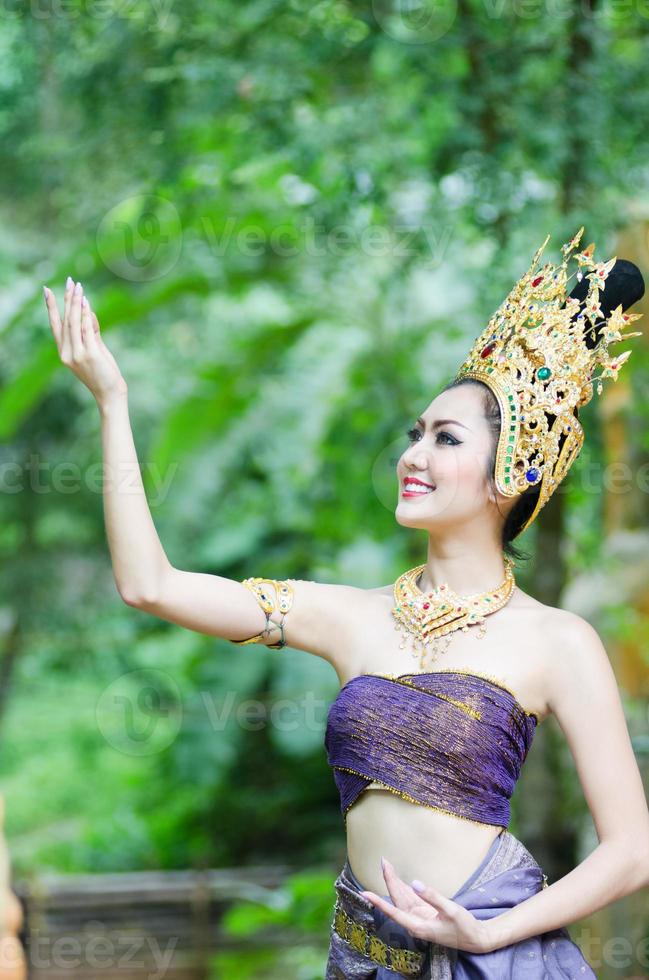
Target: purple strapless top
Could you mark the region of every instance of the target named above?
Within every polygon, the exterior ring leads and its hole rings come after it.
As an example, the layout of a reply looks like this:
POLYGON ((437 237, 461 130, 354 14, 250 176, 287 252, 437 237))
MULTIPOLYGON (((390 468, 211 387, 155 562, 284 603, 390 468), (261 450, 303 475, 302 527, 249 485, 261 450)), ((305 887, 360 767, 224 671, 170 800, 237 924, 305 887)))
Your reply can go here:
POLYGON ((511 691, 496 679, 462 670, 441 669, 435 672, 406 674, 393 677, 375 674, 360 674, 344 684, 328 711, 324 745, 340 796, 343 817, 371 782, 375 781, 405 799, 474 821, 507 828, 510 818, 510 799, 539 722, 535 714, 526 711, 511 691))

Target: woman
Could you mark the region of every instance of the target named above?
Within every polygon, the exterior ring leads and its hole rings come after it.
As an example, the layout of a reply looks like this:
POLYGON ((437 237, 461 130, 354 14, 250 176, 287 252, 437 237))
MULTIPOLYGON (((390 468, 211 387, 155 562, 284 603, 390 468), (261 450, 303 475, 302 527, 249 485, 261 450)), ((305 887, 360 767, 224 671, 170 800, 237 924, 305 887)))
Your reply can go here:
POLYGON ((541 252, 490 321, 451 386, 439 393, 408 432, 411 441, 396 466, 400 489, 396 515, 399 524, 427 531, 427 561, 375 590, 299 580, 232 579, 177 569, 169 563, 154 527, 139 478, 127 407, 127 388, 79 284, 67 283, 62 321, 52 292, 45 290, 50 323, 61 359, 95 396, 100 410, 105 461, 109 474, 130 470, 129 493, 119 494, 116 481, 105 481, 105 516, 115 580, 123 601, 180 625, 239 643, 287 644, 325 658, 335 669, 342 686, 328 716, 325 744, 339 790, 347 835, 347 859, 338 879, 326 979, 404 976, 459 977, 541 977, 595 976, 564 927, 649 882, 649 815, 613 672, 599 637, 588 623, 574 614, 544 605, 517 588, 511 563, 512 539, 534 519, 569 468, 584 439, 577 408, 589 399, 594 366, 613 378, 626 355, 610 359, 598 338, 618 339, 628 319, 620 312, 642 295, 641 277, 630 263, 619 263, 605 306, 602 289, 614 263, 595 264, 590 247, 573 256, 581 231, 565 248, 562 266, 535 268, 541 252), (553 712, 568 740, 599 835, 600 845, 572 872, 551 885, 526 847, 507 831, 509 799, 538 724, 553 712), (578 285, 569 298, 565 292, 569 257, 579 264, 578 285), (406 882, 418 879, 426 883, 422 892, 406 882))

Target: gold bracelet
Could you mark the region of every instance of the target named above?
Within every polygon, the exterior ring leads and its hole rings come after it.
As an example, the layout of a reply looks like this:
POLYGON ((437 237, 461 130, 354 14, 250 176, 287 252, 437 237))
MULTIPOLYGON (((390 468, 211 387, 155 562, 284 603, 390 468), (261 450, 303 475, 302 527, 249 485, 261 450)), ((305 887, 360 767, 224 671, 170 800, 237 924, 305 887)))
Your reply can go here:
POLYGON ((279 628, 281 635, 281 640, 273 644, 265 644, 272 649, 279 649, 286 645, 284 634, 284 623, 286 614, 290 611, 293 600, 293 588, 288 584, 288 580, 277 580, 260 577, 249 577, 243 580, 241 584, 245 585, 254 595, 266 616, 266 624, 263 630, 254 636, 243 640, 231 640, 230 642, 241 645, 258 642, 265 636, 270 635, 271 625, 279 628), (272 597, 265 588, 265 583, 273 585, 277 593, 279 610, 283 614, 280 623, 276 623, 270 620, 270 616, 277 608, 272 597))

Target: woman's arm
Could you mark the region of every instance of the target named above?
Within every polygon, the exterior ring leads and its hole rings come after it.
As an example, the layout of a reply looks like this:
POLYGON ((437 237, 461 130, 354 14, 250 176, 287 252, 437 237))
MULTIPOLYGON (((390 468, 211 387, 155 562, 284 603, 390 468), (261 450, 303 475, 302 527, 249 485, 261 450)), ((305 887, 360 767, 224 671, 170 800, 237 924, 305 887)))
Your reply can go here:
POLYGON ((560 641, 553 648, 560 652, 547 664, 551 687, 549 701, 550 707, 565 735, 576 764, 577 772, 598 833, 599 845, 574 870, 528 899, 485 923, 488 951, 570 924, 641 888, 649 886, 649 813, 641 777, 634 754, 614 673, 603 645, 597 633, 588 622, 571 613, 564 613, 560 641))
POLYGON ((101 416, 103 455, 103 496, 105 521, 114 575, 118 591, 126 602, 136 602, 154 592, 159 575, 167 561, 152 520, 142 482, 128 414, 128 388, 115 359, 104 343, 98 321, 80 284, 68 277, 64 295, 64 311, 61 319, 54 294, 45 286, 44 293, 50 324, 60 359, 93 394, 101 416))
POLYGON ((98 402, 101 420, 104 473, 103 496, 105 526, 115 582, 120 595, 127 604, 138 606, 144 604, 158 594, 162 577, 169 565, 167 557, 155 528, 143 485, 129 417, 126 391, 112 394, 98 402))
MULTIPOLYGON (((98 321, 81 289, 75 290, 70 279, 65 290, 64 316, 61 321, 53 294, 47 290, 45 296, 51 325, 61 359, 92 392, 100 410, 104 467, 103 499, 106 530, 115 581, 120 595, 128 604, 198 632, 236 641, 259 635, 268 625, 268 633, 256 642, 270 644, 278 641, 281 631, 272 625, 282 621, 274 585, 266 587, 276 609, 268 624, 256 596, 240 582, 217 575, 180 570, 170 564, 155 529, 142 481, 128 413, 127 385, 101 337, 98 321)), ((328 658, 343 680, 360 670, 356 656, 363 651, 356 639, 364 607, 369 611, 372 591, 341 585, 288 579, 293 593, 291 609, 286 615, 284 637, 286 644, 328 658)))
POLYGON ((231 640, 243 640, 267 632, 255 642, 267 645, 278 642, 281 634, 277 624, 284 623, 284 643, 329 659, 340 674, 355 672, 352 662, 355 645, 352 639, 360 604, 370 602, 364 590, 348 586, 290 579, 286 580, 291 592, 291 606, 284 619, 280 611, 276 585, 265 583, 265 592, 274 608, 268 623, 258 600, 242 582, 218 575, 177 569, 169 562, 159 539, 150 513, 141 479, 124 396, 115 397, 101 405, 104 456, 109 476, 104 489, 105 520, 115 579, 120 595, 128 604, 189 629, 231 640), (118 482, 112 475, 129 474, 126 486, 122 489, 123 475, 118 482))
MULTIPOLYGON (((286 644, 326 659, 334 666, 342 683, 362 670, 361 661, 368 630, 375 612, 371 609, 372 591, 341 584, 332 584, 306 580, 286 579, 292 593, 291 606, 284 619, 284 640, 286 644), (365 630, 362 639, 360 633, 364 623, 365 630)), ((146 611, 189 629, 231 640, 242 640, 258 634, 266 627, 265 614, 253 593, 240 582, 213 574, 185 571, 168 565, 158 580, 158 592, 148 600, 136 604, 146 611)), ((277 583, 265 585, 265 591, 275 608, 270 618, 270 634, 257 642, 269 645, 280 640, 280 630, 271 626, 282 621, 277 599, 277 583)))
POLYGON ((360 610, 371 601, 365 590, 343 585, 291 579, 286 580, 291 592, 291 606, 284 618, 279 610, 278 584, 265 583, 265 592, 274 608, 268 622, 256 596, 241 582, 218 575, 177 569, 169 562, 159 539, 150 513, 141 479, 129 421, 126 397, 117 395, 100 405, 104 456, 108 475, 104 490, 105 521, 115 580, 121 596, 128 604, 189 629, 231 640, 243 640, 268 631, 255 642, 266 645, 277 643, 282 633, 276 624, 283 623, 284 643, 323 657, 332 663, 342 680, 356 672, 355 655, 360 649, 354 640, 360 610))

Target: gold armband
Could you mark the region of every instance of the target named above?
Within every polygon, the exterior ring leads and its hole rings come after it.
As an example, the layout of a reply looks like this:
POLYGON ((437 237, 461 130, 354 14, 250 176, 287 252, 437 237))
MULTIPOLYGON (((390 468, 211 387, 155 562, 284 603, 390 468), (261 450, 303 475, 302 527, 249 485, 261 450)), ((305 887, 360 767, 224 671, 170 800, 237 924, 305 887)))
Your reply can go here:
POLYGON ((265 636, 270 635, 272 627, 278 627, 281 633, 281 641, 271 644, 266 644, 269 648, 278 649, 286 645, 284 637, 284 622, 286 614, 291 608, 293 600, 293 588, 288 584, 289 580, 277 580, 259 577, 250 577, 245 579, 241 583, 250 589, 266 615, 266 626, 261 632, 252 637, 241 640, 231 640, 230 642, 241 645, 260 641, 265 636), (265 587, 264 583, 268 583, 274 586, 278 597, 278 607, 283 616, 279 624, 269 619, 277 607, 274 600, 265 587))

